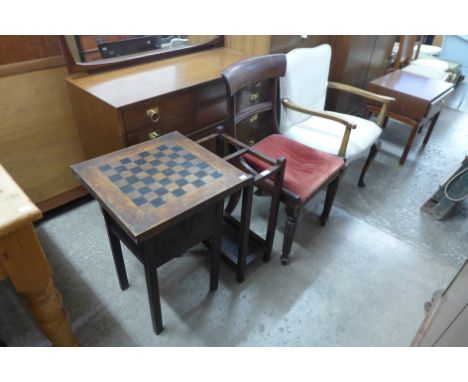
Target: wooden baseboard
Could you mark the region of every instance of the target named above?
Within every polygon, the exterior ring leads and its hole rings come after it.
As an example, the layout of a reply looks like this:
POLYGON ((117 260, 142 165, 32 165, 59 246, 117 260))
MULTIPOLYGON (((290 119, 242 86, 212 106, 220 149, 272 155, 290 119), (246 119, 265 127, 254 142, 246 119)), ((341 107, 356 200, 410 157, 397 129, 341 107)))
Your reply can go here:
POLYGON ((50 198, 40 202, 36 203, 37 207, 44 213, 48 211, 63 205, 86 195, 87 195, 87 191, 81 186, 77 187, 63 193, 54 196, 50 198))

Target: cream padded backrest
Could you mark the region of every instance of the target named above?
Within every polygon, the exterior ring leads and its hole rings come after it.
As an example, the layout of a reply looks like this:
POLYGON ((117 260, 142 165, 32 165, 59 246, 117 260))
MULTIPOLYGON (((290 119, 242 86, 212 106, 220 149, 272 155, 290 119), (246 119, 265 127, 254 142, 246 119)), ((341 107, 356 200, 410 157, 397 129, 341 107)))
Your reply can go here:
MULTIPOLYGON (((331 56, 331 47, 326 44, 313 48, 304 48, 294 49, 286 55, 287 59, 286 75, 280 79, 280 92, 281 98, 288 98, 301 106, 319 111, 324 110, 331 56)), ((281 113, 280 130, 283 132, 287 131, 291 126, 304 121, 310 117, 309 115, 282 108, 281 113)))

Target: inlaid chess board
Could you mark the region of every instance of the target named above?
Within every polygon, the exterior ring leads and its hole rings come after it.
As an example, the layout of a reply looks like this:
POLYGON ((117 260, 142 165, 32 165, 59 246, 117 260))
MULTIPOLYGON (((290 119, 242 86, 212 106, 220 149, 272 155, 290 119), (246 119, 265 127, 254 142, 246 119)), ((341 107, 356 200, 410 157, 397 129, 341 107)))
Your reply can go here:
POLYGON ((177 132, 172 132, 161 137, 74 165, 72 169, 77 178, 131 237, 136 242, 150 234, 154 234, 165 227, 195 210, 200 205, 223 197, 223 195, 245 187, 249 176, 201 146, 177 132))
POLYGON ((117 162, 100 166, 99 168, 136 206, 159 207, 184 195, 194 192, 210 183, 211 180, 218 179, 224 175, 212 167, 207 163, 174 143, 168 143, 121 159, 117 162))

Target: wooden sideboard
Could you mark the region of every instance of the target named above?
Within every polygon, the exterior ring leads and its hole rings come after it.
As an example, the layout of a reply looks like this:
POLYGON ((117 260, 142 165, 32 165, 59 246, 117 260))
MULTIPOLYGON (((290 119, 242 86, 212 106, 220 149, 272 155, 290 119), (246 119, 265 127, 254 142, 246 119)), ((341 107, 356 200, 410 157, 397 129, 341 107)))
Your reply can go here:
POLYGON ((238 61, 248 58, 249 54, 223 47, 215 49, 111 71, 94 74, 83 77, 69 77, 67 80, 69 92, 75 115, 84 154, 87 159, 91 158, 151 139, 175 130, 195 138, 225 121, 226 117, 225 89, 220 73, 224 68, 238 61))

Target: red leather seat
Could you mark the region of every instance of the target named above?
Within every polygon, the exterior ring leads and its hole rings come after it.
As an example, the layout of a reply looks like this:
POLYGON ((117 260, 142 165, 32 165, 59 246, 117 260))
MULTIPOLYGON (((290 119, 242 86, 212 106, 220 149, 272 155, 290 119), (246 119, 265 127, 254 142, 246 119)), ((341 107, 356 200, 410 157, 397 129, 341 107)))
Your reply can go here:
MULTIPOLYGON (((253 149, 273 158, 286 157, 286 164, 283 185, 283 187, 300 196, 301 202, 304 202, 321 187, 335 177, 340 170, 344 167, 344 162, 342 158, 316 150, 279 134, 273 134, 262 140, 253 146, 253 149)), ((268 167, 268 164, 250 155, 246 154, 244 157, 248 164, 260 173, 268 167)))

